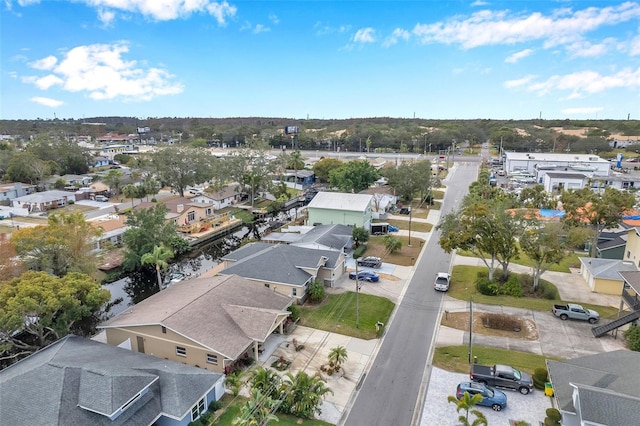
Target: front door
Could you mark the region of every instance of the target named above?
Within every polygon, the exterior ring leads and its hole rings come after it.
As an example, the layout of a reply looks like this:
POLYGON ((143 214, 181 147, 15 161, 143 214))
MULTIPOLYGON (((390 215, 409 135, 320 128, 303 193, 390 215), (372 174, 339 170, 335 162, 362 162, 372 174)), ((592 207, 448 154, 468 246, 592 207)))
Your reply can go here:
POLYGON ((143 337, 139 336, 137 336, 137 344, 138 352, 143 353, 145 353, 144 345, 144 341, 143 337))

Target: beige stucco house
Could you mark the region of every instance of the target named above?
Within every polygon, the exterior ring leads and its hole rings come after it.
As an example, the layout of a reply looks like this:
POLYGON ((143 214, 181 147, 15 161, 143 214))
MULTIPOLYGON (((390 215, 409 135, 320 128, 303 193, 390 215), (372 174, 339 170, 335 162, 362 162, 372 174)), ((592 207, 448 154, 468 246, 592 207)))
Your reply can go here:
POLYGON ((293 299, 262 287, 258 287, 247 279, 234 275, 189 280, 173 285, 135 305, 98 327, 106 331, 107 343, 150 355, 199 367, 207 370, 224 373, 226 367, 243 358, 250 357, 257 359, 262 345, 274 331, 284 334, 284 323, 289 314, 288 308, 293 299))

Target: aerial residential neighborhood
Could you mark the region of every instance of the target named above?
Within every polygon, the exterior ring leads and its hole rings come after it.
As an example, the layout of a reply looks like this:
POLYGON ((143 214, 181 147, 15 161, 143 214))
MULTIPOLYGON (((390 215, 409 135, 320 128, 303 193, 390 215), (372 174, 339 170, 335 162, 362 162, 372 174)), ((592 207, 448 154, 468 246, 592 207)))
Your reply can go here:
MULTIPOLYGON (((387 166, 378 169, 365 157, 326 151, 321 156, 307 150, 269 154, 265 147, 216 155, 221 149, 194 150, 155 146, 155 152, 118 157, 118 169, 105 164, 95 172, 47 179, 61 189, 20 182, 5 184, 3 249, 14 251, 13 268, 5 267, 4 300, 18 300, 20 286, 33 285, 40 277, 19 274, 24 270, 57 271, 64 286, 73 286, 64 274, 83 272, 106 303, 87 327, 70 327, 58 338, 43 333, 35 319, 20 325, 3 319, 10 357, 0 375, 0 385, 21 387, 26 374, 42 375, 42 367, 70 348, 65 368, 94 371, 91 363, 84 366, 76 354, 104 349, 114 364, 101 367, 107 375, 124 353, 190 367, 180 375, 203 371, 203 388, 179 406, 160 405, 148 412, 150 385, 142 385, 101 410, 83 401, 89 388, 81 385, 69 397, 78 401, 74 412, 53 400, 42 400, 51 411, 92 421, 157 423, 205 421, 230 414, 251 398, 253 378, 272 370, 284 389, 307 376, 329 388, 306 415, 285 409, 281 414, 315 418, 330 424, 358 424, 376 387, 365 377, 398 350, 411 366, 432 373, 407 376, 401 386, 423 388, 417 403, 420 409, 411 414, 419 424, 455 424, 455 408, 447 403, 447 396, 492 392, 469 383, 469 363, 513 364, 535 380, 531 394, 505 392, 503 402, 477 404, 490 422, 517 421, 533 424, 549 417, 548 409, 555 409, 565 425, 602 421, 597 411, 585 411, 575 398, 598 398, 592 395, 618 393, 621 400, 640 397, 616 379, 604 387, 593 374, 619 374, 599 367, 599 357, 618 356, 621 363, 633 362, 632 332, 640 313, 638 298, 639 251, 634 192, 617 188, 614 177, 624 175, 632 183, 635 171, 601 157, 548 153, 521 155, 493 145, 464 143, 456 155, 406 154, 400 162, 394 153, 387 154, 387 166), (205 167, 209 176, 168 187, 152 181, 172 178, 162 167, 164 153, 184 158, 189 167, 205 167), (500 233, 519 244, 519 254, 530 259, 528 265, 508 257, 508 273, 486 261, 499 246, 485 244, 500 233), (325 162, 347 174, 352 164, 372 172, 364 188, 331 179, 323 167, 325 162), (466 191, 477 192, 494 227, 486 230, 459 197, 466 191), (293 181, 279 164, 298 160, 313 180, 293 181), (77 262, 63 263, 46 250, 33 251, 33 241, 65 251, 77 262), (245 172, 259 171, 270 179, 235 182, 231 164, 245 172), (159 168, 153 175, 136 173, 134 163, 156 161, 159 168), (595 230, 560 241, 555 235, 578 228, 595 230), (472 274, 490 273, 497 285, 484 287, 472 274), (600 202, 619 206, 610 216, 597 216, 600 202), (433 324, 416 339, 407 323, 433 324), (446 361, 457 347, 469 353, 469 359, 446 361), (497 306, 508 315, 488 330, 497 306), (562 364, 579 366, 582 359, 595 361, 571 374, 562 364), (337 376, 330 359, 345 350, 337 376), (469 313, 479 318, 484 327, 469 329, 469 313), (85 248, 75 254, 57 235, 85 248), (44 345, 26 344, 29 336, 43 335, 44 345), (509 354, 513 351, 528 359, 523 365, 509 354), (509 203, 488 201, 502 193, 509 203), (582 311, 596 315, 576 322, 582 311), (462 240, 473 228, 476 238, 462 240), (497 331, 505 320, 509 331, 497 331), (537 280, 538 290, 526 288, 537 280), (238 160, 249 154, 250 163, 238 160)), ((1 401, 0 422, 14 422, 20 393, 1 401)), ((380 374, 392 381, 399 372, 383 369, 380 374)), ((620 423, 632 415, 620 407, 620 423)), ((42 311, 36 318, 55 314, 42 311)))

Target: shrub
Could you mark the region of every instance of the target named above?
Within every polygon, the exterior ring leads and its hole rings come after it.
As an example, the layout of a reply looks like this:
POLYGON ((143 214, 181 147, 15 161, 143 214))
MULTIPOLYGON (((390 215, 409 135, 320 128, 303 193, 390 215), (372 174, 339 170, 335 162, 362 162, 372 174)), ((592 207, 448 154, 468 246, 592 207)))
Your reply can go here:
POLYGON ((293 305, 289 306, 288 311, 292 314, 288 317, 294 322, 298 321, 301 315, 301 310, 300 306, 296 305, 293 305))
POLYGON ((546 299, 547 300, 555 300, 559 299, 559 294, 557 288, 551 284, 550 284, 546 282, 540 281, 538 292, 539 290, 542 294, 542 298, 546 299))
POLYGON ((212 415, 210 412, 206 412, 202 414, 199 420, 200 420, 203 425, 207 425, 210 421, 212 417, 212 415))
POLYGON ((482 320, 484 327, 494 329, 509 331, 520 331, 522 327, 521 321, 516 317, 511 316, 506 314, 484 313, 482 316, 482 320))
POLYGON ((500 294, 506 295, 514 297, 518 297, 518 298, 523 296, 523 289, 519 277, 515 274, 511 274, 508 279, 500 288, 500 294))
POLYGON ((211 401, 208 406, 208 410, 213 413, 221 408, 222 408, 222 403, 218 400, 213 400, 215 401, 211 401))
POLYGON ((198 420, 193 421, 187 424, 190 426, 203 426, 203 423, 199 420, 201 419, 196 419, 198 420))
POLYGON ((308 291, 310 301, 316 303, 324 300, 325 296, 325 289, 323 284, 319 280, 314 280, 309 287, 307 293, 308 291))
POLYGON ((543 390, 545 389, 545 383, 548 382, 548 373, 546 369, 544 368, 536 368, 532 377, 533 383, 533 384, 536 389, 543 390))
POLYGON ((640 351, 640 327, 633 325, 624 332, 624 336, 627 342, 629 349, 633 351, 640 351))
POLYGON ((476 290, 480 293, 484 295, 493 296, 498 294, 498 288, 496 284, 483 277, 479 277, 476 281, 476 290))
POLYGON ((555 408, 548 408, 545 413, 547 417, 558 422, 560 422, 562 418, 560 411, 555 408))
POLYGON ((354 250, 353 254, 353 258, 356 259, 359 257, 361 257, 365 251, 366 251, 367 247, 366 245, 362 244, 354 250))

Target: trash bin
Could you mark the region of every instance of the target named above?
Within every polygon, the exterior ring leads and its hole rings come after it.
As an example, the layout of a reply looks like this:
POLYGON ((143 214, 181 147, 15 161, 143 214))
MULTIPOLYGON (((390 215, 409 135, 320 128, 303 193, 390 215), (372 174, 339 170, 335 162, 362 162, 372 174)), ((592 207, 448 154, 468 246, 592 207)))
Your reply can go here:
POLYGON ((545 395, 551 397, 554 395, 554 392, 552 384, 549 382, 545 382, 545 395))

